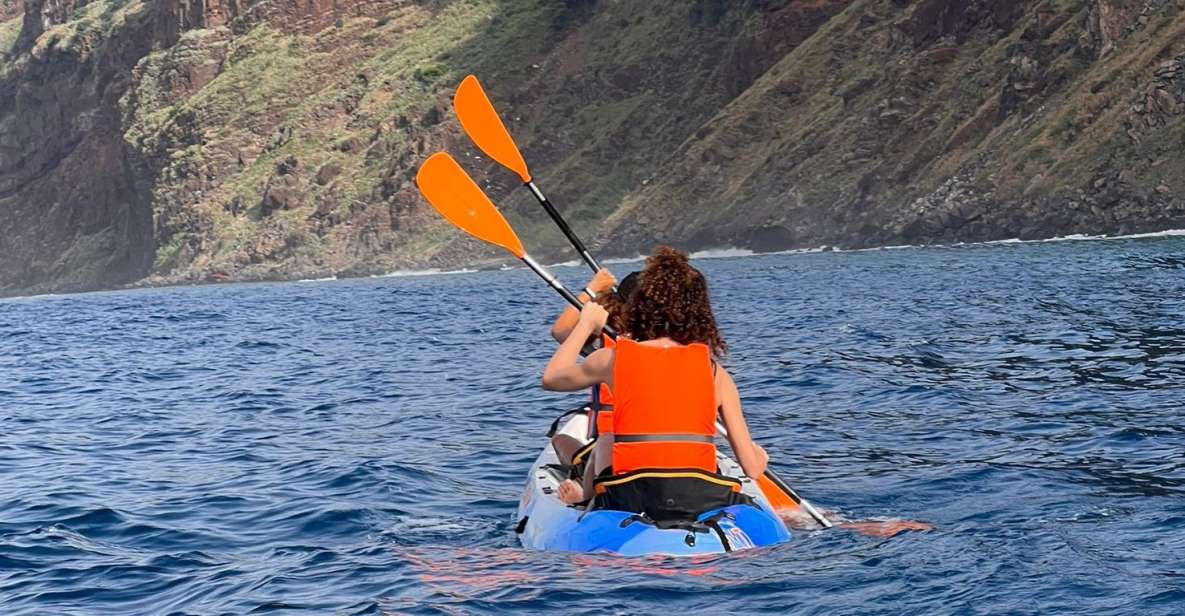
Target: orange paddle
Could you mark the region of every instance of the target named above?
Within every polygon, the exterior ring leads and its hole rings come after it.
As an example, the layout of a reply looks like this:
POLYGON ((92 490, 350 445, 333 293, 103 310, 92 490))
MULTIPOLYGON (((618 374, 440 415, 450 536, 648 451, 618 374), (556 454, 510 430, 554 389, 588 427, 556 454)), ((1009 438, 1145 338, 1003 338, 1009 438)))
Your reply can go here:
POLYGON ((455 110, 462 127, 479 149, 503 166, 516 173, 578 252, 580 256, 595 272, 601 269, 600 265, 587 249, 580 239, 534 182, 521 152, 508 131, 481 85, 475 76, 469 75, 459 85, 454 98, 455 110))
POLYGON ((502 247, 521 260, 528 256, 520 240, 508 223, 488 197, 449 154, 441 152, 432 155, 423 163, 416 176, 417 186, 423 195, 443 217, 471 235, 486 242, 502 247))
MULTIPOLYGON (((584 306, 577 297, 526 252, 519 238, 499 211, 480 188, 449 154, 441 152, 429 157, 418 171, 416 181, 420 192, 442 216, 461 229, 478 239, 505 249, 523 262, 569 302, 578 309, 584 306)), ((602 328, 607 335, 616 338, 617 334, 609 325, 602 328)))

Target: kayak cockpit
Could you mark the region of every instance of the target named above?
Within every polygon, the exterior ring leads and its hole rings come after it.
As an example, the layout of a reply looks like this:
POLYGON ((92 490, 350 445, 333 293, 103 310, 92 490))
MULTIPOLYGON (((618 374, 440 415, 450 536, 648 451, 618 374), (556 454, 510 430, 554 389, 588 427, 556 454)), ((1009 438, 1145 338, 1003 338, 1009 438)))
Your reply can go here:
POLYGON ((641 513, 608 509, 591 509, 567 505, 558 498, 558 486, 569 476, 549 443, 533 465, 519 505, 517 530, 523 546, 534 549, 585 552, 608 552, 626 555, 663 554, 677 556, 719 553, 789 542, 790 532, 753 481, 743 475, 739 465, 727 456, 718 453, 719 474, 740 480, 740 490, 753 504, 735 504, 706 511, 693 519, 657 521, 641 513))

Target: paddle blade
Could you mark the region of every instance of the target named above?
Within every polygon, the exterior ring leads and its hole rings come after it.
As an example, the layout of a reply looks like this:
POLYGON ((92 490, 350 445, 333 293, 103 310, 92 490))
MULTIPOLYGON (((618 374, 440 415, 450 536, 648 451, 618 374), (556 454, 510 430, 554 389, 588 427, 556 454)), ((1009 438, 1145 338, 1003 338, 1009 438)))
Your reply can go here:
POLYGON ((526 254, 521 242, 509 224, 481 189, 448 153, 440 152, 428 158, 417 172, 416 182, 421 193, 441 215, 458 227, 481 240, 502 247, 521 259, 526 254))
POLYGON ((476 77, 470 74, 460 84, 455 95, 454 102, 457 115, 461 125, 479 149, 499 163, 518 174, 523 183, 529 183, 532 178, 521 153, 476 77))
POLYGON ((757 481, 758 486, 774 510, 778 512, 792 513, 797 515, 801 513, 801 507, 794 499, 778 486, 767 476, 763 474, 757 481))

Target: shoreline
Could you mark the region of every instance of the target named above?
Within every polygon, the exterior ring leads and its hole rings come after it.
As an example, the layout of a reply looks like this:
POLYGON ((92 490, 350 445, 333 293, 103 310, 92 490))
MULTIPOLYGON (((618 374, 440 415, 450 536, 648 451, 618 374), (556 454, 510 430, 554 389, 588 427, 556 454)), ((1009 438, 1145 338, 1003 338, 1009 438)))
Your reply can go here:
MULTIPOLYGON (((236 279, 155 283, 146 278, 130 284, 110 288, 25 295, 0 295, 0 302, 15 300, 31 300, 87 294, 150 289, 201 287, 219 285, 320 283, 354 280, 464 275, 489 271, 511 271, 525 268, 508 259, 498 267, 490 267, 488 263, 481 267, 463 266, 456 269, 432 268, 397 270, 381 274, 337 274, 321 277, 258 279, 236 279)), ((867 248, 847 248, 827 246, 776 251, 758 252, 743 248, 727 247, 704 249, 689 253, 691 260, 706 260, 785 255, 800 255, 830 253, 853 253, 916 249, 940 249, 1073 242, 1146 240, 1185 238, 1185 229, 1170 229, 1163 231, 1113 236, 1078 234, 1041 239, 1025 240, 1017 238, 948 244, 892 245, 867 248)), ((646 260, 645 254, 632 257, 616 257, 601 259, 604 265, 635 263, 646 260)), ((577 259, 562 262, 545 264, 547 268, 582 267, 583 263, 577 259)))

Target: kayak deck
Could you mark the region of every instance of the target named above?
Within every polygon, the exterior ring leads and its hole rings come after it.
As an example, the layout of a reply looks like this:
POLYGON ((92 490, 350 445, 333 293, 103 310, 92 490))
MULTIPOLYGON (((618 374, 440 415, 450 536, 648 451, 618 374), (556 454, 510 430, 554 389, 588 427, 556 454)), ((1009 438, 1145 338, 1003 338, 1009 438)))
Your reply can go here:
POLYGON ((607 510, 586 511, 583 507, 568 506, 558 499, 558 485, 566 478, 553 447, 549 442, 532 466, 518 509, 518 530, 522 545, 531 549, 583 552, 609 552, 630 556, 660 554, 675 556, 712 554, 789 542, 790 532, 753 481, 744 475, 738 463, 722 453, 717 454, 720 474, 741 478, 742 492, 754 500, 756 506, 736 505, 704 513, 698 520, 710 522, 694 528, 659 528, 630 512, 607 510))

